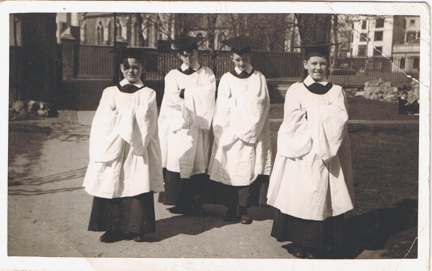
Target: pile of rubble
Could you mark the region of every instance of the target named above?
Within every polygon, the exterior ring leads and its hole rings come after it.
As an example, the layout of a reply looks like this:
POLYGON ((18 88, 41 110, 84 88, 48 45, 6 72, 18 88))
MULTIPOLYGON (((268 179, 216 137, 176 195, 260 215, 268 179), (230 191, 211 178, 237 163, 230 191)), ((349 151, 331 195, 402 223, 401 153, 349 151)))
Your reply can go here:
POLYGON ((419 98, 419 87, 418 82, 414 81, 414 79, 410 85, 405 85, 398 87, 392 86, 392 82, 385 82, 381 79, 377 80, 371 80, 366 82, 363 93, 364 98, 368 99, 377 100, 388 102, 398 102, 398 98, 402 91, 407 91, 410 98, 415 100, 419 98))
POLYGON ((14 102, 9 106, 9 120, 23 120, 30 119, 34 117, 52 117, 54 112, 53 110, 50 110, 48 103, 40 101, 31 100, 27 102, 25 102, 18 100, 14 102))
POLYGON ((372 80, 368 81, 365 83, 364 92, 364 98, 375 100, 382 100, 388 102, 397 102, 398 92, 398 88, 396 87, 392 87, 392 86, 391 82, 385 82, 381 79, 377 80, 372 80))

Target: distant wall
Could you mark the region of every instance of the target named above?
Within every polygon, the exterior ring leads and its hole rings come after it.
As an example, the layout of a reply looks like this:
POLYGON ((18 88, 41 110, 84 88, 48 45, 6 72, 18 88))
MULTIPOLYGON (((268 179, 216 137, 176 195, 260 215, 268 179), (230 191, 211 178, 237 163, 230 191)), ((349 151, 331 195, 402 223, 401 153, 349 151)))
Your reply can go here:
MULTIPOLYGON (((60 99, 60 105, 59 109, 66 110, 70 110, 87 111, 96 110, 103 91, 105 88, 113 84, 111 79, 74 79, 70 80, 63 80, 62 85, 60 99)), ((359 89, 364 87, 364 83, 371 80, 377 80, 380 78, 385 82, 391 82, 391 86, 396 87, 402 84, 410 84, 411 80, 406 77, 406 75, 394 73, 378 73, 374 74, 370 74, 361 76, 357 75, 353 76, 332 76, 330 80, 333 84, 338 84, 345 88, 355 88, 359 89)), ((289 80, 276 80, 272 79, 267 82, 271 103, 283 103, 285 99, 285 95, 288 88, 295 82, 300 81, 300 78, 293 78, 289 80)), ((164 86, 164 81, 161 80, 157 81, 144 81, 145 85, 155 90, 157 94, 157 103, 160 107, 163 96, 164 86)))
MULTIPOLYGON (((100 79, 84 80, 75 79, 71 80, 64 80, 62 83, 61 94, 59 100, 59 110, 66 110, 89 111, 96 110, 100 100, 103 90, 107 87, 112 85, 112 80, 108 79, 100 79)), ((285 94, 291 83, 286 82, 280 83, 282 82, 270 81, 268 85, 271 103, 284 103, 285 94)), ((164 81, 149 81, 144 84, 157 92, 157 101, 159 107, 163 97, 164 81)))

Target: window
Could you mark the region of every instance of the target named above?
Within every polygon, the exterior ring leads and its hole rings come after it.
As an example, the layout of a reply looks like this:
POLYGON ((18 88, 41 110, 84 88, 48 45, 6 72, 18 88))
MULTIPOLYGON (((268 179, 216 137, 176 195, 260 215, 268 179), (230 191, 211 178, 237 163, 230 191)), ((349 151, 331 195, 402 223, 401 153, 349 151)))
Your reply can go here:
POLYGON ((416 20, 412 19, 410 21, 410 26, 415 26, 415 21, 416 20))
POLYGON ((116 35, 119 36, 123 36, 122 33, 122 27, 119 20, 117 18, 116 26, 115 24, 116 30, 116 35))
POLYGON ((384 27, 384 18, 379 18, 375 20, 375 26, 376 28, 380 28, 384 27))
POLYGON ((376 56, 381 56, 382 52, 382 47, 380 46, 378 46, 374 48, 373 55, 376 56))
POLYGON ((383 31, 376 31, 374 34, 374 41, 382 41, 383 39, 383 31))
POLYGON ((406 40, 407 43, 416 41, 416 32, 412 31, 408 32, 407 31, 406 40))
POLYGON ((96 44, 99 45, 103 45, 104 37, 104 28, 101 21, 100 20, 97 26, 97 39, 96 44))
POLYGON ((199 50, 203 50, 205 49, 205 45, 203 41, 204 36, 203 35, 202 33, 199 33, 195 36, 197 37, 201 40, 198 43, 198 48, 199 50))
POLYGON ((151 27, 149 20, 147 19, 145 23, 144 36, 144 45, 145 47, 149 47, 150 45, 149 41, 150 37, 150 25, 151 27))
POLYGON ((367 36, 366 34, 361 34, 360 37, 360 41, 363 42, 368 41, 367 36))
POLYGON ((374 61, 374 70, 382 70, 382 63, 383 65, 382 61, 381 61, 377 60, 379 61, 374 61))
POLYGON ((366 56, 367 48, 367 46, 365 45, 359 45, 358 50, 358 56, 366 56))
POLYGON ((405 69, 405 58, 401 58, 400 61, 400 67, 401 69, 405 69))
POLYGON ((364 29, 362 30, 366 29, 367 21, 366 20, 362 20, 362 25, 361 29, 364 29))
POLYGON ((418 69, 419 67, 419 58, 417 57, 415 57, 413 61, 413 67, 414 69, 418 69))
POLYGON ((218 48, 221 48, 225 45, 221 43, 223 40, 226 40, 226 37, 225 32, 224 34, 223 32, 219 34, 218 39, 218 48))

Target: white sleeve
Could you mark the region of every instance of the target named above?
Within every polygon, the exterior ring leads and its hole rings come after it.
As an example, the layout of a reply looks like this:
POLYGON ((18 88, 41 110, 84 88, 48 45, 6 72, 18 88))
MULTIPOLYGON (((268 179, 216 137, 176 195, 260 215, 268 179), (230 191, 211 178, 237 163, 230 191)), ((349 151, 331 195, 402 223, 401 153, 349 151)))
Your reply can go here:
POLYGON ((310 123, 310 131, 313 142, 313 149, 323 160, 327 161, 336 156, 343 139, 347 132, 347 128, 348 116, 346 98, 343 89, 339 86, 334 86, 331 90, 329 104, 307 108, 308 119, 310 123))
POLYGON ((210 128, 214 112, 215 102, 216 80, 214 75, 212 71, 207 68, 203 68, 201 77, 198 81, 198 86, 194 87, 185 88, 184 99, 183 115, 186 121, 192 123, 196 126, 202 129, 209 130, 210 128))
POLYGON ((234 133, 230 128, 230 106, 232 97, 228 80, 225 74, 221 79, 218 88, 216 103, 213 121, 213 130, 215 141, 218 145, 226 146, 232 143, 238 139, 234 133))
POLYGON ((104 90, 101 99, 91 126, 89 151, 90 159, 97 162, 107 162, 116 159, 120 152, 122 140, 116 128, 118 115, 113 93, 112 93, 114 89, 112 87, 104 90))
POLYGON ((309 125, 306 113, 306 109, 302 107, 300 100, 300 93, 301 87, 299 83, 292 84, 286 93, 284 105, 284 119, 278 132, 277 145, 278 154, 290 158, 297 158, 309 153, 312 147, 312 139, 309 130, 309 125))
POLYGON ((157 127, 157 112, 156 95, 155 91, 147 88, 143 91, 147 91, 146 95, 143 95, 141 103, 138 106, 135 111, 135 117, 136 125, 133 130, 131 145, 133 149, 134 154, 139 155, 143 155, 146 151, 148 145, 150 141, 153 137, 156 131, 157 127))

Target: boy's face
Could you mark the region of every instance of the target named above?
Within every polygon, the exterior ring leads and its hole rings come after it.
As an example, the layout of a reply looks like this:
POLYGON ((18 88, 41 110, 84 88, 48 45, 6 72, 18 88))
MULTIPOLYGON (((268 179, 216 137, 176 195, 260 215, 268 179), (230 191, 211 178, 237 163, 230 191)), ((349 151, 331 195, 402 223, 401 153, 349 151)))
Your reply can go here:
POLYGON ((246 53, 241 55, 235 54, 237 53, 232 53, 232 57, 231 55, 232 60, 237 68, 242 71, 246 71, 248 68, 250 64, 251 55, 250 53, 246 53))
POLYGON ((192 52, 182 51, 184 52, 178 53, 178 55, 184 64, 188 67, 192 67, 197 63, 198 55, 198 54, 197 50, 193 49, 192 52))
POLYGON ((133 83, 138 82, 143 71, 143 67, 142 63, 141 63, 134 58, 128 58, 126 62, 126 59, 121 65, 121 70, 124 76, 130 83, 133 83))
POLYGON ((304 67, 308 72, 308 73, 312 78, 313 80, 318 81, 322 81, 326 79, 327 67, 327 59, 324 57, 317 56, 313 56, 306 60, 303 61, 304 67))

